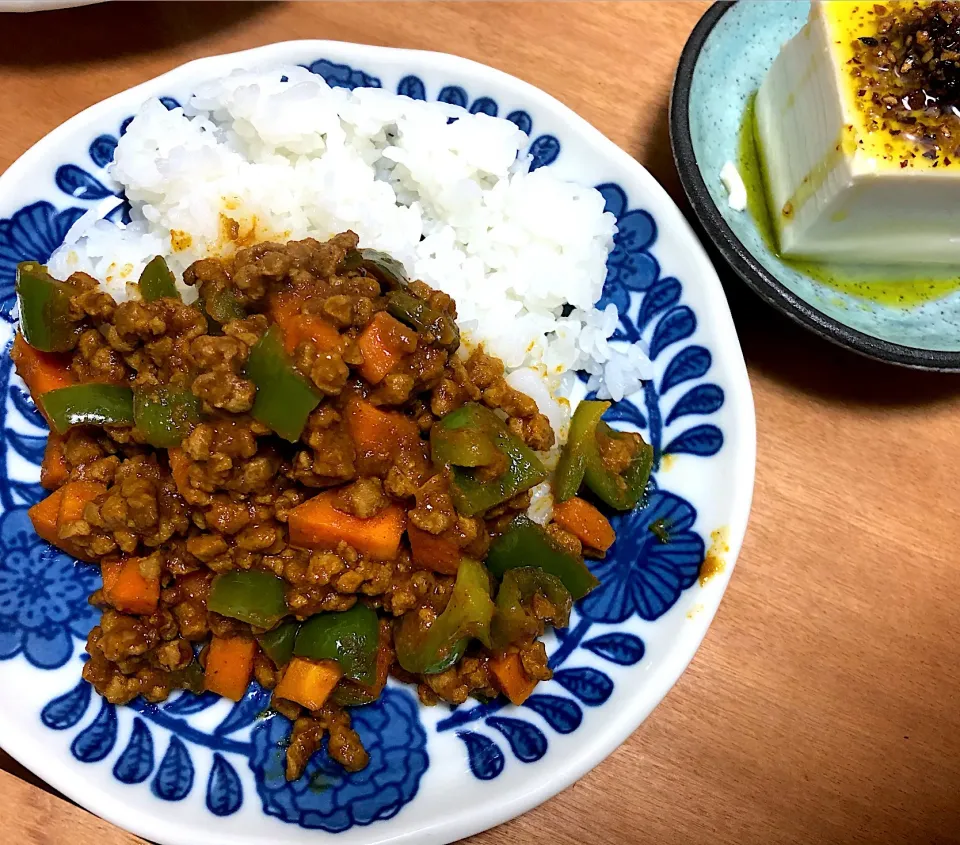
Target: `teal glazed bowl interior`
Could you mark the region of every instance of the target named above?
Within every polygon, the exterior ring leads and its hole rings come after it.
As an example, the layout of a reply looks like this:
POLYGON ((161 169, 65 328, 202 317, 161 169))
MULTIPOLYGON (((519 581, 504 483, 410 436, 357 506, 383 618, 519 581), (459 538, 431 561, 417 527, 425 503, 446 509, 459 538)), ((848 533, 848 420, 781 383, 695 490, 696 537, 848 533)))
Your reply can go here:
MULTIPOLYGON (((731 210, 719 174, 726 161, 740 162, 741 133, 754 95, 784 43, 800 30, 809 16, 810 3, 805 0, 765 1, 716 2, 699 22, 683 51, 673 90, 670 119, 671 141, 682 183, 703 229, 727 262, 762 299, 821 336, 870 357, 906 366, 943 371, 960 371, 960 284, 937 282, 937 295, 903 304, 890 303, 891 286, 914 283, 890 281, 883 297, 860 296, 828 283, 781 259, 769 245, 751 212, 731 210)), ((938 276, 960 276, 960 268, 938 268, 938 276)))

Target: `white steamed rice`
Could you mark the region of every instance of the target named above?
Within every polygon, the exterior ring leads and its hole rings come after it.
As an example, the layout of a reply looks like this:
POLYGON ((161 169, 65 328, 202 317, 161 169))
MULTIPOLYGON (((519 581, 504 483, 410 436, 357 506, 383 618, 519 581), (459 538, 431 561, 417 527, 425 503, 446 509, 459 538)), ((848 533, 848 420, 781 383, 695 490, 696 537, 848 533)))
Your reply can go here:
MULTIPOLYGON (((237 222, 240 242, 328 237, 350 228, 359 235, 361 246, 384 250, 403 261, 410 275, 454 296, 466 344, 480 344, 506 362, 512 385, 532 395, 559 432, 565 425, 568 405, 554 400, 569 393, 579 369, 592 375, 588 387, 615 401, 636 390, 651 371, 643 346, 610 342, 618 320, 615 305, 597 311, 616 225, 597 190, 558 179, 548 167, 529 172, 528 137, 511 122, 440 103, 424 103, 376 89, 330 89, 322 78, 298 66, 262 72, 241 72, 201 85, 186 107, 168 111, 157 99, 145 103, 121 139, 107 174, 133 205, 127 227, 100 218, 111 209, 109 201, 82 219, 50 260, 51 271, 62 278, 79 269, 99 278, 117 300, 127 299, 147 260, 160 253, 178 274, 199 257, 230 254, 236 247, 223 223, 237 222)), ((195 297, 195 290, 184 288, 185 299, 195 297)))

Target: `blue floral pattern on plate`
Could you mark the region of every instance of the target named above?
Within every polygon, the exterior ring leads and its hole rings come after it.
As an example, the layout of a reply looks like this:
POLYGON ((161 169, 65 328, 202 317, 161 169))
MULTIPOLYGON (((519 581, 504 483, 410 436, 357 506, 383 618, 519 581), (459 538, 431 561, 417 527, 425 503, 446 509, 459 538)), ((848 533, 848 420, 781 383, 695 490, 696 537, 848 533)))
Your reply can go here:
POLYGON ((345 830, 356 824, 364 825, 393 816, 416 794, 419 782, 430 762, 426 752, 426 735, 419 719, 417 701, 407 690, 387 688, 378 703, 353 710, 353 726, 358 732, 370 756, 368 767, 355 775, 347 775, 341 767, 330 759, 325 748, 312 758, 303 777, 293 784, 284 779, 285 753, 282 743, 289 733, 289 723, 282 717, 275 717, 257 727, 253 734, 250 765, 256 774, 258 788, 265 811, 285 821, 333 832, 345 830))
MULTIPOLYGON (((281 715, 263 715, 270 695, 255 684, 212 730, 205 715, 219 700, 215 695, 183 693, 158 706, 135 700, 132 728, 110 771, 120 784, 143 785, 162 801, 180 802, 201 785, 199 757, 206 753, 205 805, 214 816, 230 816, 240 809, 246 796, 237 763, 247 761, 263 812, 284 822, 334 833, 395 816, 414 798, 430 765, 429 739, 410 689, 390 686, 376 704, 353 710, 353 722, 370 754, 369 767, 349 775, 321 748, 300 780, 289 784, 284 777, 284 745, 291 726, 281 715)), ((550 660, 555 682, 543 685, 518 709, 501 701, 461 706, 435 724, 437 735, 453 731, 462 742, 469 769, 478 780, 495 780, 511 763, 530 764, 542 759, 550 747, 549 731, 561 736, 576 732, 584 721, 584 708, 602 708, 616 688, 609 671, 570 660, 579 653, 593 656, 611 667, 633 666, 644 659, 646 645, 637 634, 609 628, 633 617, 652 621, 665 614, 697 579, 704 554, 704 540, 692 529, 697 515, 692 504, 652 482, 643 507, 615 519, 618 541, 607 558, 592 565, 602 584, 578 606, 569 629, 559 632, 550 660), (650 529, 656 522, 669 536, 665 542, 650 529)), ((621 316, 615 340, 647 343, 652 359, 669 356, 659 384, 646 384, 640 402, 620 402, 609 416, 622 424, 644 431, 654 447, 657 464, 670 452, 710 457, 723 447, 723 434, 715 424, 702 422, 675 433, 664 447, 664 432, 691 417, 707 417, 720 409, 725 399, 721 387, 702 381, 713 361, 706 347, 683 344, 696 330, 696 316, 682 300, 682 282, 662 276, 651 250, 657 239, 656 221, 645 209, 630 209, 625 191, 615 183, 597 186, 619 223, 601 304, 614 303, 621 316), (662 409, 663 397, 683 385, 689 389, 662 409)), ((21 656, 39 670, 65 666, 97 618, 85 598, 100 583, 95 567, 77 563, 41 542, 33 532, 24 508, 43 494, 34 482, 13 481, 8 474, 8 454, 37 468, 43 449, 42 421, 12 373, 8 355, 0 367, 0 387, 6 400, 0 426, 0 502, 0 660, 21 656), (15 414, 25 425, 12 425, 15 414)), ((57 169, 54 182, 71 203, 59 210, 45 200, 23 208, 0 223, 0 310, 10 323, 15 265, 25 259, 45 261, 86 207, 112 193, 87 167, 68 162, 57 169)), ((77 761, 102 765, 120 743, 117 710, 82 682, 49 701, 38 717, 49 730, 74 731, 92 710, 97 714, 71 738, 70 750, 77 761)), ((552 165, 563 153, 561 142, 552 134, 535 135, 531 114, 517 109, 506 116, 530 136, 531 168, 552 165)), ((337 87, 381 86, 379 77, 321 58, 305 66, 337 87)), ((496 99, 484 94, 472 99, 462 85, 448 84, 435 92, 438 100, 494 116, 500 112, 496 99)), ((88 148, 93 168, 104 170, 130 119, 122 121, 116 134, 99 134, 88 148)), ((398 85, 399 94, 426 100, 429 88, 418 76, 408 75, 398 85)), ((178 101, 165 97, 167 108, 178 107, 178 101)))
POLYGON ((73 637, 85 638, 98 617, 86 599, 101 583, 96 567, 78 563, 49 545, 38 541, 25 508, 17 507, 0 515, 0 659, 8 659, 22 653, 31 664, 41 669, 54 669, 64 665, 73 654, 73 637))
POLYGON ((73 207, 57 210, 50 202, 42 201, 20 209, 11 218, 0 220, 0 315, 9 320, 15 298, 14 285, 16 264, 30 260, 45 262, 56 247, 60 245, 69 229, 83 213, 83 209, 73 207))

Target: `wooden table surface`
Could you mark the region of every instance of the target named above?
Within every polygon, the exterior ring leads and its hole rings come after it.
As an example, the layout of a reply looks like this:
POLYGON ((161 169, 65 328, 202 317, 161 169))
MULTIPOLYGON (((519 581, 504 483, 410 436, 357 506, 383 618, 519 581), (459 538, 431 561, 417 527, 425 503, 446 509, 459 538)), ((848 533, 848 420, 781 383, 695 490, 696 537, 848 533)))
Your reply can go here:
MULTIPOLYGON (((721 269, 750 372, 757 408, 758 460, 754 508, 745 545, 720 612, 690 668, 647 722, 603 764, 553 800, 471 843, 705 843, 960 843, 960 624, 952 585, 957 576, 960 378, 889 368, 832 347, 772 312, 721 269)), ((23 16, 0 15, 0 169, 69 116, 101 99, 197 57, 293 38, 325 38, 453 52, 514 74, 560 98, 644 164, 681 201, 666 130, 669 88, 683 42, 707 4, 698 2, 550 3, 123 3, 23 16)), ((0 841, 114 845, 140 841, 37 787, 43 785, 7 757, 0 760, 0 841)))

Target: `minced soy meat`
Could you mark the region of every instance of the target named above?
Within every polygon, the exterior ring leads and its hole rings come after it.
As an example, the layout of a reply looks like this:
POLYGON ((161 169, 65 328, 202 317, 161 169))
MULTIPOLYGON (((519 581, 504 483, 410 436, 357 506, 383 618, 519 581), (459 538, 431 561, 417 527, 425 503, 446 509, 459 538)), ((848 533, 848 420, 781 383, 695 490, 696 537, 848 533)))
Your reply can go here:
MULTIPOLYGON (((79 558, 101 563, 105 584, 90 599, 103 615, 88 637, 84 677, 110 702, 161 701, 177 689, 210 689, 235 698, 252 679, 274 692, 272 708, 294 721, 287 752, 287 777, 297 779, 320 746, 349 772, 364 768, 368 759, 348 712, 379 697, 389 674, 415 685, 424 704, 521 695, 552 676, 539 635, 558 613, 545 586, 527 591, 506 628, 507 611, 497 605, 498 622, 490 623, 497 580, 484 573, 470 600, 488 607, 487 617, 470 622, 470 637, 430 651, 430 637, 468 612, 452 600, 464 568, 485 560, 493 542, 527 508, 532 480, 509 489, 508 473, 517 471, 512 455, 548 451, 556 435, 534 401, 506 384, 503 363, 479 348, 468 355, 457 349, 454 300, 422 284, 399 279, 383 257, 359 252, 356 234, 347 231, 325 242, 260 243, 225 259, 207 258, 188 267, 182 280, 199 294, 193 306, 172 295, 116 303, 91 277, 77 272, 65 282, 69 305, 56 328, 69 340, 55 355, 68 385, 133 391, 133 418, 59 427, 43 395, 34 395, 53 423, 42 477, 52 496, 31 512, 40 533, 79 558), (350 676, 348 654, 326 652, 322 635, 302 651, 307 621, 362 618, 372 613, 370 672, 350 676), (482 413, 495 420, 487 433, 469 425, 449 441, 465 455, 445 460, 435 452, 439 422, 453 413, 482 413), (500 483, 504 494, 488 505, 470 504, 457 480, 466 473, 487 492, 500 483), (270 406, 270 383, 257 374, 265 355, 290 391, 270 406), (285 625, 301 625, 294 654, 273 642, 285 625), (262 590, 242 591, 250 576, 277 587, 269 616, 262 590), (349 533, 357 525, 399 527, 400 540, 382 545, 385 528, 349 533), (403 668, 397 654, 413 654, 406 665, 421 661, 417 672, 403 668), (294 404, 305 403, 297 423, 294 404)), ((582 541, 559 525, 550 525, 542 537, 582 566, 582 541)), ((616 442, 604 449, 603 459, 616 469, 631 456, 616 442)), ((31 350, 19 345, 21 372, 31 350)))

